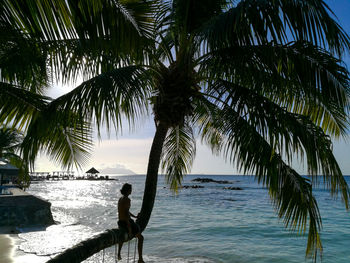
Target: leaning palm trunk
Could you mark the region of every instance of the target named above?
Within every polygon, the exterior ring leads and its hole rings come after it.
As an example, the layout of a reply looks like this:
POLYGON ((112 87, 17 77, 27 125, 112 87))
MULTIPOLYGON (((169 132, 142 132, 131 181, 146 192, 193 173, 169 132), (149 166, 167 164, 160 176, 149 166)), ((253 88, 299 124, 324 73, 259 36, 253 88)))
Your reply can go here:
MULTIPOLYGON (((142 231, 145 229, 148 223, 153 209, 157 186, 158 172, 161 156, 163 145, 168 129, 166 125, 159 123, 157 127, 150 153, 143 201, 140 215, 137 221, 142 231)), ((50 263, 74 263, 81 262, 104 249, 112 246, 121 241, 125 242, 128 239, 124 237, 124 232, 118 229, 110 229, 96 236, 81 242, 73 247, 66 250, 47 262, 50 263)))
POLYGON ((157 187, 158 171, 160 163, 163 146, 166 136, 168 129, 167 125, 160 122, 157 126, 150 153, 147 172, 145 186, 143 201, 140 214, 137 220, 137 223, 140 227, 142 232, 145 229, 149 221, 153 208, 156 195, 157 187))
POLYGON ((81 164, 90 148, 92 128, 95 123, 99 131, 103 124, 119 131, 124 116, 131 124, 152 106, 157 128, 150 155, 143 202, 138 223, 143 231, 149 222, 156 195, 159 163, 161 159, 167 182, 174 191, 181 183, 184 175, 190 172, 195 154, 195 131, 214 152, 223 156, 244 174, 256 174, 257 180, 267 187, 278 214, 291 229, 304 233, 310 220, 306 255, 315 255, 323 250, 320 237, 321 219, 312 190, 312 184, 295 172, 291 166, 294 160, 303 160, 312 181, 318 181, 316 174, 323 174, 323 181, 334 197, 339 192, 348 210, 350 206, 350 191, 332 151, 331 137, 346 136, 349 125, 350 74, 340 59, 350 48, 350 38, 334 19, 332 12, 324 0, 276 0, 272 1, 252 0, 229 1, 217 0, 146 0, 85 0, 79 1, 63 0, 2 0, 0 4, 0 49, 0 113, 0 122, 27 128, 25 139, 22 145, 24 160, 33 165, 39 151, 45 151, 55 160, 67 167, 74 163, 81 164), (81 73, 86 81, 70 92, 52 101, 41 95, 51 72, 56 72, 56 78, 68 83, 81 73))
POLYGON ((109 229, 98 235, 86 240, 81 242, 73 247, 66 250, 60 254, 49 260, 48 263, 76 263, 81 262, 85 260, 95 254, 104 249, 112 246, 116 244, 121 241, 128 241, 125 238, 125 232, 121 231, 118 229, 109 229))

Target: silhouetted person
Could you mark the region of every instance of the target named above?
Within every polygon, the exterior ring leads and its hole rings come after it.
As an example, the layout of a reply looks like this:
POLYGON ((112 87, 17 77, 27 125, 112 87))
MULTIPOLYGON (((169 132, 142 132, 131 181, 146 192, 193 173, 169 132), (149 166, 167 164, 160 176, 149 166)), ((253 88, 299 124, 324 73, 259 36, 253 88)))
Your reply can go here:
MULTIPOLYGON (((118 224, 119 228, 125 229, 128 233, 130 238, 134 237, 134 236, 138 238, 138 250, 139 258, 138 263, 144 263, 142 255, 143 243, 144 238, 140 231, 140 227, 130 218, 132 217, 137 218, 137 216, 133 215, 130 211, 131 202, 128 196, 132 193, 132 185, 125 183, 122 187, 120 191, 123 196, 119 199, 118 204, 118 217, 119 219, 118 224)), ((121 249, 124 242, 119 242, 118 253, 118 259, 121 260, 121 249)))

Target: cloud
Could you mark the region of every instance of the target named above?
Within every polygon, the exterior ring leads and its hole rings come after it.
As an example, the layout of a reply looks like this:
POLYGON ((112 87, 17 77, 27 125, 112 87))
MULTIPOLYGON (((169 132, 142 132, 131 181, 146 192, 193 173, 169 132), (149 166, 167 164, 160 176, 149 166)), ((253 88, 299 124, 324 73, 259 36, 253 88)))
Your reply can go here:
POLYGON ((132 174, 136 174, 135 172, 127 168, 124 165, 118 164, 113 165, 115 166, 100 168, 100 172, 104 174, 125 174, 129 175, 132 174))

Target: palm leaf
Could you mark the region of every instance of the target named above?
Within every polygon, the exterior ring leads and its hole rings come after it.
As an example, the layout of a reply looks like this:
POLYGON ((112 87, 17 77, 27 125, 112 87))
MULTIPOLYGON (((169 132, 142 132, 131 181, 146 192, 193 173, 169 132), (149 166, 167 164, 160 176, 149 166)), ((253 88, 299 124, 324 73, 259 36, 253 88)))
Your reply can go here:
POLYGON ((51 103, 52 107, 57 109, 75 113, 85 119, 95 121, 99 130, 103 124, 109 129, 112 124, 117 130, 121 127, 123 115, 128 120, 131 126, 137 118, 143 115, 147 112, 147 99, 149 96, 149 80, 147 76, 148 72, 141 67, 133 66, 119 68, 109 72, 103 73, 89 80, 84 82, 70 92, 58 98, 51 103))
POLYGON ((153 16, 158 6, 157 1, 135 1, 131 0, 113 1, 109 0, 93 1, 89 0, 77 1, 44 0, 46 1, 32 0, 28 1, 4 1, 1 7, 3 11, 0 17, 0 21, 11 26, 15 32, 20 32, 22 38, 26 36, 31 38, 36 45, 31 53, 21 47, 21 54, 26 54, 24 58, 32 56, 33 51, 43 52, 49 60, 49 64, 56 77, 64 82, 76 80, 77 76, 84 76, 85 80, 107 71, 111 70, 111 64, 115 69, 116 65, 125 65, 128 61, 137 59, 143 62, 145 48, 149 43, 148 39, 153 33, 153 16))
POLYGON ((228 2, 224 0, 204 0, 200 1, 190 0, 173 0, 172 14, 170 14, 173 21, 173 26, 178 29, 174 29, 180 32, 190 34, 199 29, 202 25, 204 23, 211 19, 215 15, 220 14, 224 5, 228 2))
POLYGON ((114 41, 126 40, 125 44, 130 44, 135 45, 140 39, 141 34, 148 34, 151 30, 151 17, 154 11, 155 5, 155 1, 134 1, 126 0, 118 1, 102 0, 98 1, 84 0, 79 2, 72 0, 67 1, 51 0, 38 1, 40 0, 16 1, 4 1, 3 6, 4 16, 11 24, 15 24, 19 29, 23 29, 32 35, 47 40, 74 39, 78 38, 83 39, 108 38, 114 41))
POLYGON ((9 156, 15 156, 15 152, 18 148, 20 144, 22 137, 22 136, 19 132, 15 130, 5 126, 1 126, 0 129, 0 158, 6 158, 9 156))
POLYGON ((14 127, 18 126, 20 130, 25 129, 31 119, 35 113, 43 109, 47 104, 50 98, 42 96, 30 91, 25 90, 18 86, 9 84, 8 83, 0 82, 0 122, 6 124, 10 124, 14 126, 14 127))
POLYGON ((308 220, 309 228, 306 254, 310 256, 311 252, 315 256, 318 250, 322 252, 322 246, 319 234, 321 226, 321 220, 316 201, 312 194, 312 186, 306 179, 302 177, 286 164, 282 160, 281 156, 277 153, 273 149, 256 130, 231 109, 218 110, 215 117, 215 107, 207 106, 208 108, 212 108, 212 114, 213 118, 202 119, 203 140, 209 143, 213 141, 212 136, 217 137, 218 131, 221 135, 219 148, 220 147, 224 155, 239 167, 246 173, 250 173, 255 172, 257 180, 268 187, 270 195, 278 212, 279 217, 283 217, 285 224, 293 230, 297 230, 301 233, 305 233, 308 220))
POLYGON ((92 141, 92 130, 90 125, 88 122, 84 122, 81 117, 64 111, 59 111, 51 105, 49 104, 46 108, 34 115, 29 125, 25 136, 21 146, 22 150, 23 159, 27 161, 30 166, 34 168, 34 162, 37 156, 40 152, 48 155, 54 161, 64 167, 69 168, 74 165, 78 168, 85 164, 89 157, 89 151, 91 151, 92 141))
POLYGON ((28 170, 28 166, 24 159, 19 155, 21 144, 23 139, 23 135, 18 130, 3 125, 0 129, 0 158, 3 158, 16 167, 19 168, 19 178, 18 182, 23 186, 27 186, 29 181, 28 170))
POLYGON ((314 124, 308 117, 288 112, 266 98, 252 91, 227 82, 222 82, 217 85, 223 85, 228 92, 223 96, 226 101, 223 101, 219 98, 214 102, 220 106, 224 103, 224 107, 229 107, 234 110, 263 137, 276 152, 282 154, 291 163, 293 157, 299 155, 301 160, 305 154, 307 162, 309 175, 313 176, 313 179, 317 179, 317 175, 322 174, 327 185, 331 190, 332 195, 342 191, 342 196, 347 208, 349 201, 349 191, 340 169, 332 152, 332 144, 329 137, 324 133, 322 129, 314 124))
POLYGON ((64 83, 76 83, 77 79, 81 77, 84 81, 90 79, 102 73, 110 71, 123 65, 128 65, 132 60, 129 54, 124 50, 118 49, 113 46, 110 41, 105 39, 89 40, 85 40, 83 45, 79 39, 70 39, 68 40, 63 40, 51 42, 40 43, 40 47, 48 53, 48 64, 54 71, 56 79, 61 81, 64 83))
POLYGON ((162 157, 162 168, 166 175, 166 179, 172 190, 177 191, 181 185, 183 178, 183 176, 190 172, 195 155, 196 150, 195 139, 193 135, 193 132, 191 127, 185 124, 183 127, 174 127, 169 130, 168 134, 164 143, 162 157))
POLYGON ((48 86, 50 74, 47 69, 46 60, 46 53, 40 50, 35 40, 29 39, 27 35, 21 33, 10 25, 4 22, 0 16, 0 34, 1 38, 0 47, 0 66, 1 72, 0 77, 0 81, 17 84, 25 88, 35 92, 41 93, 43 92, 43 88, 48 86))
POLYGON ((33 166, 37 154, 41 151, 46 152, 54 160, 68 167, 75 163, 78 167, 82 163, 87 160, 89 150, 91 150, 91 129, 89 124, 81 117, 71 112, 61 112, 50 102, 50 98, 42 96, 9 84, 0 82, 0 119, 2 123, 7 123, 13 125, 14 127, 18 126, 26 134, 21 144, 22 152, 21 156, 26 164, 33 166))
POLYGON ((227 11, 212 18, 212 19, 203 30, 203 38, 209 42, 210 46, 215 47, 219 47, 235 45, 236 46, 262 44, 272 41, 280 44, 284 44, 290 41, 289 33, 292 34, 293 39, 308 41, 318 46, 328 48, 340 55, 350 47, 350 38, 333 18, 330 9, 324 1, 306 0, 292 0, 294 1, 282 0, 269 1, 261 0, 242 0, 238 4, 227 11))
POLYGON ((327 133, 338 136, 346 133, 347 119, 345 110, 348 106, 349 82, 348 72, 345 67, 328 53, 309 44, 299 42, 281 46, 272 44, 247 47, 230 48, 213 51, 203 61, 202 70, 208 74, 208 78, 213 79, 223 77, 229 81, 257 92, 267 97, 292 112, 309 116, 318 125, 322 126, 327 133))

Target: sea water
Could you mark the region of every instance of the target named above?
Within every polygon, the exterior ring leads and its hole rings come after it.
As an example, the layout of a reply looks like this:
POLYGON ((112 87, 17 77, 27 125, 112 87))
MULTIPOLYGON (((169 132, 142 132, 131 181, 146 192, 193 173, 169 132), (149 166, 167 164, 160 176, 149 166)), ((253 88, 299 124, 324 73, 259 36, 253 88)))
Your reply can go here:
MULTIPOLYGON (((165 182, 164 177, 160 176, 158 186, 156 201, 150 222, 144 233, 144 258, 146 262, 185 263, 195 262, 210 263, 226 262, 231 263, 312 262, 305 255, 307 238, 284 228, 283 220, 278 219, 266 189, 255 182, 254 177, 242 176, 188 175, 185 179, 183 185, 201 185, 205 188, 195 188, 182 189, 176 194, 170 191, 165 182), (230 181, 230 184, 206 183, 192 182, 197 177, 230 181), (241 187, 244 190, 229 190, 224 187, 241 187)), ((56 224, 45 229, 22 229, 20 249, 27 253, 36 253, 44 262, 58 253, 104 230, 117 227, 117 203, 122 185, 127 182, 133 184, 133 191, 131 197, 131 213, 137 214, 141 206, 145 177, 140 175, 118 176, 116 181, 87 181, 82 180, 58 181, 44 181, 32 184, 28 192, 52 202, 52 211, 56 224)), ((314 193, 317 199, 322 217, 323 227, 321 234, 324 249, 322 262, 341 263, 350 263, 350 214, 345 208, 340 199, 336 200, 321 186, 315 188, 314 193)), ((84 262, 115 262, 115 248, 111 247, 100 253, 96 254, 84 262)), ((122 254, 123 260, 118 262, 126 262, 129 253, 129 262, 133 262, 135 243, 132 241, 123 247, 122 254)), ((346 177, 348 184, 350 178, 346 177)))

